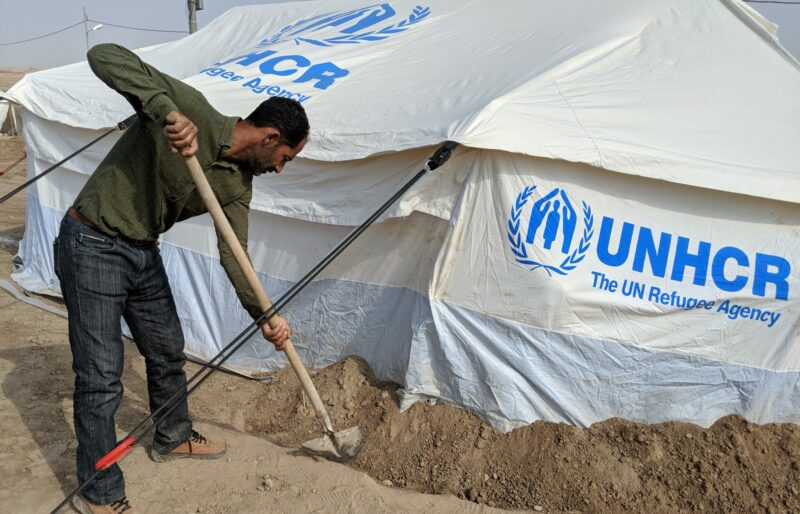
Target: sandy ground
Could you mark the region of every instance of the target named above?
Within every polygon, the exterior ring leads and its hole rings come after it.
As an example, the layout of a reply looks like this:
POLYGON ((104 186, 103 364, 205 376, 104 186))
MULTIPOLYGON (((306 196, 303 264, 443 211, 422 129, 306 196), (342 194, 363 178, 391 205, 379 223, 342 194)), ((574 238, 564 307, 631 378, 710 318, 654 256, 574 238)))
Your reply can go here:
MULTIPOLYGON (((139 446, 122 462, 131 498, 141 512, 495 512, 496 508, 551 512, 770 512, 800 512, 800 427, 793 424, 756 426, 731 415, 707 429, 679 422, 648 426, 615 419, 584 429, 541 421, 508 434, 499 433, 474 416, 451 406, 419 404, 402 413, 398 411, 395 384, 377 382, 364 362, 352 358, 320 371, 314 378, 337 429, 359 424, 367 439, 361 454, 346 466, 308 457, 295 450, 302 441, 319 435, 317 422, 290 369, 272 374, 268 384, 218 372, 191 397, 190 410, 205 432, 225 437, 230 447, 227 458, 210 462, 152 463, 139 446)), ((0 427, 0 512, 48 512, 76 485, 73 464, 75 442, 71 424, 72 374, 65 319, 22 302, 0 290, 0 427)), ((129 343, 124 374, 125 397, 116 419, 120 438, 146 415, 147 404, 143 360, 129 343)), ((23 195, 0 207, 0 279, 6 279, 23 229, 23 195)), ((22 153, 20 140, 0 138, 0 172, 22 153)), ((0 178, 0 195, 23 181, 25 171, 21 167, 0 178)), ((190 363, 189 374, 199 367, 190 363)))
POLYGON ((36 71, 36 69, 28 67, 0 67, 0 90, 6 91, 21 78, 24 74, 36 71))

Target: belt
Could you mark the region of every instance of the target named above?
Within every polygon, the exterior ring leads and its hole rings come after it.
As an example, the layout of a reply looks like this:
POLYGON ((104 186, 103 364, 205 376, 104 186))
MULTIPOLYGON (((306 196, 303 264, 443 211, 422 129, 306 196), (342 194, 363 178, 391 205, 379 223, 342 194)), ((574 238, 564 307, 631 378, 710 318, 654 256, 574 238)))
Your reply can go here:
MULTIPOLYGON (((93 223, 82 215, 78 210, 71 206, 66 213, 69 217, 107 237, 111 237, 106 234, 93 223)), ((153 247, 159 244, 159 240, 134 240, 120 235, 115 238, 125 242, 133 246, 146 247, 153 247)))
POLYGON ((78 212, 74 207, 70 207, 67 212, 67 216, 74 219, 80 223, 98 232, 102 233, 95 224, 90 221, 78 212))

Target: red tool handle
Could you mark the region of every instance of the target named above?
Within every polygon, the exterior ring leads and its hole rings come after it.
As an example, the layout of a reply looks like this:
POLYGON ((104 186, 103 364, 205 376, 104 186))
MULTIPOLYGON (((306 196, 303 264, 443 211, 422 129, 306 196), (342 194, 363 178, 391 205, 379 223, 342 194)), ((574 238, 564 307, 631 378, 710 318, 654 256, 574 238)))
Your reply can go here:
POLYGON ((95 470, 105 470, 117 462, 129 452, 137 440, 133 437, 128 437, 120 443, 112 450, 98 461, 95 465, 95 470))

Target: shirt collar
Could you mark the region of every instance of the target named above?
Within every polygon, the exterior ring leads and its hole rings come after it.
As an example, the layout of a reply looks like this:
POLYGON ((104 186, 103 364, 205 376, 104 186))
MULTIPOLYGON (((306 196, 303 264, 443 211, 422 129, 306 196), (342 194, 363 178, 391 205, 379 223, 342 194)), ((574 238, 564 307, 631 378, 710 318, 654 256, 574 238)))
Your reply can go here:
POLYGON ((237 123, 243 119, 239 117, 226 117, 224 122, 223 129, 221 133, 221 137, 218 143, 218 151, 215 162, 216 165, 233 169, 237 171, 245 171, 254 174, 249 167, 241 163, 229 161, 222 158, 222 154, 231 147, 231 143, 233 138, 234 129, 237 123))
POLYGON ((238 117, 226 117, 223 126, 220 139, 218 142, 218 152, 216 158, 218 161, 222 159, 222 154, 231 147, 235 125, 242 119, 238 117))

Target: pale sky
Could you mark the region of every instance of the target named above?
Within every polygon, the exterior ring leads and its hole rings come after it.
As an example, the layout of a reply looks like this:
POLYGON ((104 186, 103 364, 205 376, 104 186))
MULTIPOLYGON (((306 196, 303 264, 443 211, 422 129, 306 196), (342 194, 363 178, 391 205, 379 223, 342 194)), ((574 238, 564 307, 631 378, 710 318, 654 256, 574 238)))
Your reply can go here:
MULTIPOLYGON (((107 23, 101 29, 89 33, 89 46, 101 43, 114 42, 129 48, 137 48, 178 39, 188 34, 188 13, 187 0, 0 0, 0 44, 37 37, 83 21, 84 6, 89 19, 107 23), (150 29, 186 31, 186 34, 153 32, 112 27, 108 23, 150 29)), ((30 66, 36 68, 54 67, 84 60, 87 49, 84 23, 58 34, 34 41, 14 45, 0 46, 0 66, 30 66)), ((277 0, 204 0, 204 9, 197 13, 198 30, 232 7, 242 5, 277 3, 277 0)), ((89 29, 98 24, 90 22, 89 29)))
MULTIPOLYGON (((181 38, 184 34, 151 32, 112 27, 108 23, 151 29, 188 31, 186 0, 0 0, 0 66, 28 66, 36 68, 47 68, 85 60, 86 40, 83 23, 58 34, 34 41, 12 45, 2 44, 40 36, 82 21, 84 5, 90 19, 107 23, 103 28, 89 33, 90 45, 106 42, 116 42, 131 49, 181 38)), ((779 38, 784 46, 800 60, 800 5, 751 3, 750 5, 779 26, 779 38)), ((276 0, 204 0, 205 9, 198 12, 198 29, 231 7, 250 4, 272 3, 276 0)), ((90 23, 89 28, 97 24, 90 23)))

